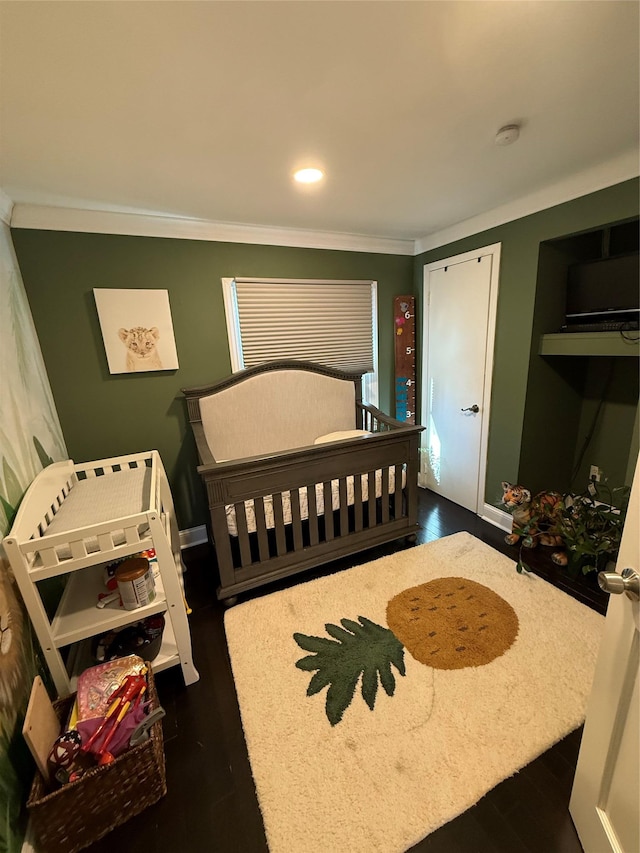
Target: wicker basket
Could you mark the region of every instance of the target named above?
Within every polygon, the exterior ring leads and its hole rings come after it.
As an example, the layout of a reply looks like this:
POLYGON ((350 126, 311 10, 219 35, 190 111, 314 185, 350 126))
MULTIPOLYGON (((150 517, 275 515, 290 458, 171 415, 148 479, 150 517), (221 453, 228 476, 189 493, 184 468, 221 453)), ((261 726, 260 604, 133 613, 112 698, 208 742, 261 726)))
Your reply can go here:
MULTIPOLYGON (((92 768, 79 779, 49 793, 40 772, 36 772, 27 805, 40 853, 76 853, 101 838, 110 831, 157 801, 167 793, 161 720, 150 728, 150 739, 122 753, 112 764, 92 768)), ((61 723, 67 720, 75 695, 54 703, 61 723)), ((151 708, 157 707, 158 699, 152 674, 150 669, 148 675, 151 708)))

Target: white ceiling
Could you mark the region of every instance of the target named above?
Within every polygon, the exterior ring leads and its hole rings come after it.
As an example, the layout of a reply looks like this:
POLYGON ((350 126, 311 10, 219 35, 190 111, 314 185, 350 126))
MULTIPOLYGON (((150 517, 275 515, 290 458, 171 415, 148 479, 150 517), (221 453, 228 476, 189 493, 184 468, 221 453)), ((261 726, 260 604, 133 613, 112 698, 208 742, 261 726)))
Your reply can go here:
POLYGON ((418 239, 610 163, 625 163, 621 179, 638 173, 639 89, 639 4, 631 0, 554 0, 361 2, 188 2, 2 2, 0 6, 0 187, 15 203, 147 213, 202 220, 408 240, 418 239), (325 184, 304 190, 290 180, 294 167, 319 164, 327 173, 325 184), (515 122, 522 124, 521 139, 510 147, 495 146, 494 137, 500 126, 515 122))

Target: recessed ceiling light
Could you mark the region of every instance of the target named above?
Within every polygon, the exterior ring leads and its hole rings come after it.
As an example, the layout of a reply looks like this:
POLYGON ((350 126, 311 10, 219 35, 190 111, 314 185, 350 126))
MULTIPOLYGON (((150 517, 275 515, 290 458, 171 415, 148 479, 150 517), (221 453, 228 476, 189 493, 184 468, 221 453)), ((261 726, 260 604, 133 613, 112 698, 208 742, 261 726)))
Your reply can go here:
POLYGON ((294 173, 295 180, 300 183, 315 183, 323 179, 324 175, 320 169, 314 168, 305 168, 299 170, 294 173))

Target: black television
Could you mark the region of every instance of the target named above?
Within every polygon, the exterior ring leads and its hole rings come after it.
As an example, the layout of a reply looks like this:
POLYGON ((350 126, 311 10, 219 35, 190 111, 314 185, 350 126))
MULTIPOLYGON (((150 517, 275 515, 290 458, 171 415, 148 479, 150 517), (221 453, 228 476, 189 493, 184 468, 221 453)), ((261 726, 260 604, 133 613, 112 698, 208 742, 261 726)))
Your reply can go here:
POLYGON ((627 328, 636 328, 640 314, 640 256, 637 252, 624 255, 575 264, 569 267, 567 288, 566 311, 566 330, 572 330, 578 325, 590 324, 601 327, 605 330, 617 323, 623 324, 627 328))

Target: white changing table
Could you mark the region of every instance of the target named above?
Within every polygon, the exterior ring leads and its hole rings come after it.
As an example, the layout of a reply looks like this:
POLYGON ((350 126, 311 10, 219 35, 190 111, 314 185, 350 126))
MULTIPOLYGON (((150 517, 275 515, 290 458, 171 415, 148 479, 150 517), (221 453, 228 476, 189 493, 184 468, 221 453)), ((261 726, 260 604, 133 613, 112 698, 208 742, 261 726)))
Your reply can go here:
POLYGON ((2 542, 60 697, 75 691, 77 675, 94 662, 89 654, 92 637, 165 611, 162 649, 151 665, 156 672, 179 663, 187 686, 200 678, 192 660, 191 641, 182 583, 182 564, 177 523, 168 481, 158 451, 151 451, 81 464, 69 460, 55 463, 42 470, 25 493, 11 530, 2 542), (152 603, 135 610, 126 610, 116 602, 101 609, 96 607, 99 592, 104 592, 103 566, 116 560, 149 549, 155 549, 160 577, 156 581, 157 595, 152 603), (48 617, 37 585, 41 580, 67 574, 65 588, 53 619, 48 617), (70 646, 64 660, 60 650, 70 646))

